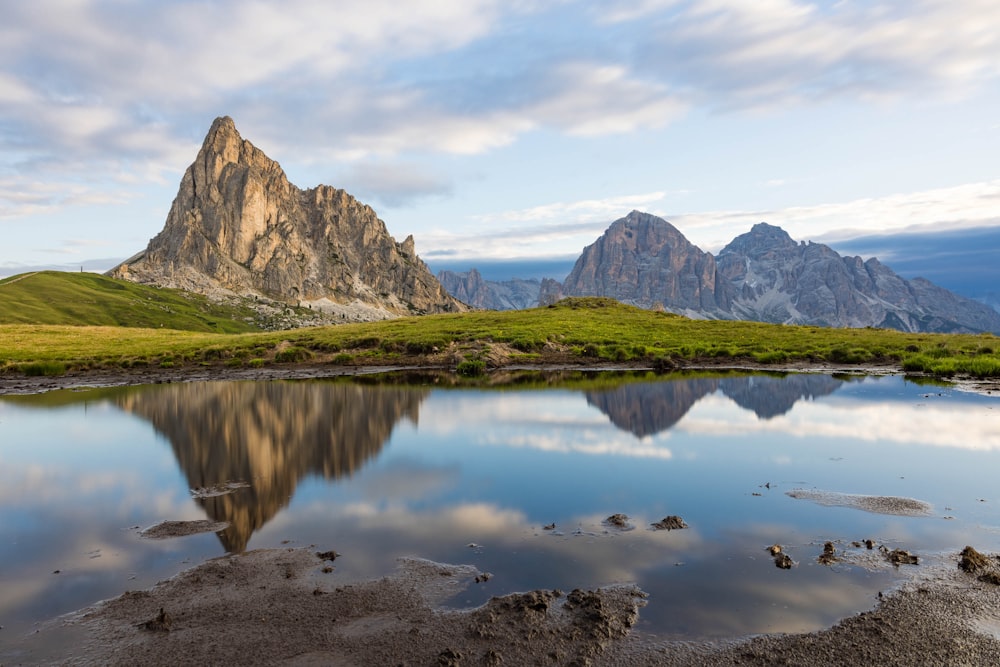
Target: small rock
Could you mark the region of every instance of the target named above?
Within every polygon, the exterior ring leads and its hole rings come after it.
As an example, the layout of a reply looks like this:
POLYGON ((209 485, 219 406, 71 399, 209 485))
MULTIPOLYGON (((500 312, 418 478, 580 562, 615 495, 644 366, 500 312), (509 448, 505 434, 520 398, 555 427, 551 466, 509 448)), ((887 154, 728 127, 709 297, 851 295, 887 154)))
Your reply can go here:
POLYGON ((891 551, 886 551, 886 557, 889 562, 896 566, 903 564, 918 564, 918 557, 902 549, 896 549, 891 551))
POLYGON ((657 522, 651 524, 656 530, 666 530, 683 529, 688 527, 681 517, 674 515, 670 515, 657 522))
POLYGON ((554 522, 547 525, 543 526, 543 530, 550 531, 555 529, 556 528, 556 524, 554 522))
POLYGON ((979 552, 971 546, 966 546, 960 554, 959 568, 966 572, 973 573, 984 568, 989 564, 989 560, 986 556, 979 552))
POLYGON ((835 554, 835 548, 832 542, 828 541, 824 544, 823 552, 817 559, 818 562, 825 565, 829 565, 839 560, 835 554))
POLYGON ((317 557, 323 560, 329 561, 333 561, 342 554, 335 551, 331 550, 330 551, 320 552, 316 553, 317 557))
POLYGON ((773 544, 765 549, 773 556, 777 556, 782 553, 782 549, 781 545, 777 544, 773 544))
POLYGON ((779 553, 774 557, 775 566, 781 569, 791 569, 794 563, 790 556, 783 553, 779 553))
POLYGON ((605 521, 608 524, 620 528, 628 528, 629 524, 628 522, 629 518, 626 514, 617 513, 608 517, 605 521))
POLYGON ((154 618, 139 624, 136 626, 142 629, 152 631, 169 632, 172 623, 172 619, 168 613, 167 614, 163 608, 160 608, 159 614, 154 618))

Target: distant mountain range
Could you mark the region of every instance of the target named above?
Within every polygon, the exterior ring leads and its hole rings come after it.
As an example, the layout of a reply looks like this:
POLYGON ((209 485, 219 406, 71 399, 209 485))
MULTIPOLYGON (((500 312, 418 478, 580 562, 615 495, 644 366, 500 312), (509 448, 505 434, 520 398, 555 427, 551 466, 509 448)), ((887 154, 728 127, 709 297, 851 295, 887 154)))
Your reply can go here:
POLYGON ((476 273, 441 273, 439 279, 447 290, 461 300, 477 307, 499 309, 549 303, 564 296, 607 296, 638 307, 661 309, 697 318, 749 320, 834 327, 879 327, 915 332, 1000 332, 1000 313, 984 304, 961 296, 921 278, 906 280, 875 259, 842 256, 824 244, 795 241, 780 228, 762 222, 733 240, 715 256, 694 246, 671 223, 650 214, 635 211, 616 221, 593 244, 585 248, 565 280, 519 281, 517 306, 512 305, 509 284, 483 280, 476 273))

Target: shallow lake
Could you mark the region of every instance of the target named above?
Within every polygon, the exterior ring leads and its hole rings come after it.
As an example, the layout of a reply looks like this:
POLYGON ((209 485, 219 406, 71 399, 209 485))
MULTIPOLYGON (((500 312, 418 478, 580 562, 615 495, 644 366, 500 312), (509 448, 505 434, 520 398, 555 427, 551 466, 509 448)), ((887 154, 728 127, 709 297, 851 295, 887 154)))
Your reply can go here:
POLYGON ((695 376, 568 372, 561 375, 524 373, 502 388, 454 388, 445 375, 368 376, 324 381, 209 382, 65 391, 0 399, 0 647, 30 633, 39 623, 128 590, 142 589, 211 557, 242 550, 291 546, 338 551, 333 576, 344 582, 388 574, 402 555, 472 565, 494 576, 451 599, 450 606, 476 606, 494 595, 539 588, 574 589, 633 582, 650 595, 635 631, 665 639, 707 639, 818 629, 874 605, 877 595, 922 568, 954 567, 953 555, 968 543, 983 551, 1000 551, 1000 501, 996 479, 1000 466, 1000 404, 996 397, 909 382, 900 376, 762 375, 726 374, 695 376), (160 522, 209 520, 227 523, 223 530, 165 539, 143 537, 143 530, 160 522), (865 510, 865 496, 907 497, 928 504, 897 513, 865 510), (883 553, 902 548, 920 557, 919 565, 891 565, 883 553), (777 542, 796 564, 780 570, 765 548, 777 542), (655 530, 651 524, 673 514, 684 519, 685 529, 655 530), (839 561, 827 566, 816 561, 829 540, 839 561), (605 521, 614 513, 628 516, 624 529, 605 521))

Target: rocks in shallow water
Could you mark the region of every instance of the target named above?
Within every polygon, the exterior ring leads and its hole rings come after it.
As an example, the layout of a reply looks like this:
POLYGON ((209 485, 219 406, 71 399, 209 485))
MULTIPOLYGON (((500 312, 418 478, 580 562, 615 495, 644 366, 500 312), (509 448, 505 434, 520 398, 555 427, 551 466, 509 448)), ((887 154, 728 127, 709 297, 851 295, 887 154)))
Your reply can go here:
POLYGON ((657 530, 668 530, 683 529, 688 527, 681 517, 674 515, 670 515, 665 517, 660 521, 651 524, 652 527, 657 530))
POLYGON ((905 550, 899 549, 889 550, 885 547, 881 547, 886 558, 889 562, 896 566, 903 564, 918 564, 918 557, 905 550))
POLYGON ((609 525, 623 530, 632 528, 627 515, 619 513, 616 513, 606 518, 605 523, 609 525))
POLYGON ((990 563, 989 559, 983 554, 979 552, 974 548, 970 546, 966 546, 960 554, 959 568, 966 572, 973 573, 986 568, 990 563))
POLYGON ((784 553, 778 553, 774 558, 774 562, 776 567, 780 569, 790 569, 794 566, 794 562, 791 557, 784 553))
POLYGON ((980 581, 994 585, 1000 585, 1000 557, 989 557, 970 546, 966 546, 961 552, 958 567, 969 574, 982 573, 976 578, 980 581))
POLYGON ((777 556, 782 553, 783 549, 781 545, 777 544, 773 544, 765 549, 773 556, 777 556))
POLYGON ((828 540, 824 545, 823 551, 817 559, 820 564, 830 565, 839 560, 839 559, 836 555, 834 544, 828 540))

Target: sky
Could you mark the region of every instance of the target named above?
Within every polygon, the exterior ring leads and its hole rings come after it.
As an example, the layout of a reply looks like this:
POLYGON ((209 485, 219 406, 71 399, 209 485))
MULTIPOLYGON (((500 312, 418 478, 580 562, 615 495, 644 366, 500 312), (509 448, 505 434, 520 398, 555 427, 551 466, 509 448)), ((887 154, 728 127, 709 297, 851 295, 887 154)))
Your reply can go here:
POLYGON ((544 0, 369 0, 311 1, 0 0, 0 276, 45 267, 104 270, 142 249, 161 230, 180 181, 215 117, 229 114, 242 135, 280 163, 291 181, 303 189, 324 183, 345 189, 375 209, 398 242, 413 234, 418 254, 433 268, 505 264, 514 267, 571 261, 615 220, 635 209, 663 216, 702 249, 714 252, 759 221, 781 226, 796 239, 830 243, 858 237, 1000 226, 1000 14, 994 0, 701 0, 544 0))

